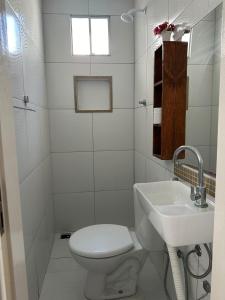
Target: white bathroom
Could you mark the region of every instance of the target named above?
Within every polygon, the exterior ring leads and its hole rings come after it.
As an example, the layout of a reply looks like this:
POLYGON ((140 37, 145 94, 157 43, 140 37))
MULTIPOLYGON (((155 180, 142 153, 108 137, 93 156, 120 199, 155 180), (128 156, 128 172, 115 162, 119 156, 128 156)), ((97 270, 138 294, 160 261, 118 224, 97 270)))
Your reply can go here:
POLYGON ((225 76, 225 49, 224 0, 0 0, 0 299, 5 300, 194 300, 225 300, 225 269, 225 206, 224 195, 225 146, 223 130, 225 123, 225 91, 222 83, 225 76))

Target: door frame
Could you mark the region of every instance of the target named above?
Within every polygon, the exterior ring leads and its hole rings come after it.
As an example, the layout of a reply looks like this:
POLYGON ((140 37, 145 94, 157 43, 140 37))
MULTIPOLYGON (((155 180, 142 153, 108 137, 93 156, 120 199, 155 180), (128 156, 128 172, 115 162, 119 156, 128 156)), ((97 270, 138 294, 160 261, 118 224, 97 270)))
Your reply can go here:
POLYGON ((10 81, 8 65, 7 38, 5 0, 0 0, 0 183, 4 224, 4 233, 0 235, 2 250, 0 254, 0 271, 4 274, 1 274, 1 289, 3 293, 2 298, 4 300, 28 300, 28 296, 26 268, 24 242, 22 220, 19 183, 17 161, 14 119, 10 87, 10 81))
POLYGON ((216 190, 216 199, 215 212, 214 231, 213 254, 212 288, 211 300, 224 300, 225 296, 225 286, 224 282, 225 274, 225 211, 225 146, 225 136, 224 132, 225 126, 225 87, 224 83, 225 77, 225 0, 223 0, 222 20, 222 39, 221 46, 222 44, 221 55, 220 82, 220 92, 219 107, 218 130, 217 159, 217 167, 216 190))

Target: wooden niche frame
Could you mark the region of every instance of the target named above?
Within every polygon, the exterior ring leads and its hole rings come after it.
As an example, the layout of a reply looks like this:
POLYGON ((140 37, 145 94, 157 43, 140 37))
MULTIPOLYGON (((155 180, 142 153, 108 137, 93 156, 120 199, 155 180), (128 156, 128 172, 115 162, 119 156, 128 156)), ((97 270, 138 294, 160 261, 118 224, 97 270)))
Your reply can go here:
POLYGON ((74 92, 75 108, 75 112, 79 113, 83 113, 100 112, 98 113, 105 112, 112 112, 113 110, 113 93, 112 80, 112 76, 74 76, 74 92), (109 109, 98 109, 94 110, 90 109, 79 109, 78 89, 78 85, 79 81, 108 81, 109 85, 109 109))

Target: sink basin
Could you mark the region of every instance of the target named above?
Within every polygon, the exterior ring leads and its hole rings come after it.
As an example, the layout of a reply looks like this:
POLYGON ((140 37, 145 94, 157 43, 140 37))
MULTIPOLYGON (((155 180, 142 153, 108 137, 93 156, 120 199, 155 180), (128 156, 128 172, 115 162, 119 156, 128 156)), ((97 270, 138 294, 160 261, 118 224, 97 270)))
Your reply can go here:
POLYGON ((190 187, 182 182, 176 181, 161 181, 163 182, 143 183, 134 184, 134 192, 136 199, 142 207, 148 219, 165 242, 172 247, 184 246, 188 245, 206 243, 212 242, 213 238, 214 210, 214 203, 207 198, 208 208, 199 208, 194 205, 190 198, 190 187))

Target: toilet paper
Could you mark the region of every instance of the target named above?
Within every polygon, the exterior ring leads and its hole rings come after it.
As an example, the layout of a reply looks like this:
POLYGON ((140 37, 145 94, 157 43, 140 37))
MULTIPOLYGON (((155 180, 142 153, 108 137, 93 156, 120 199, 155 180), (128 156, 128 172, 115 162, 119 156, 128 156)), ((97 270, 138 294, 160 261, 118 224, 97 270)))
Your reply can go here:
POLYGON ((153 123, 156 124, 161 124, 162 114, 162 108, 154 108, 153 117, 153 123))

